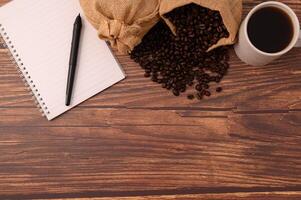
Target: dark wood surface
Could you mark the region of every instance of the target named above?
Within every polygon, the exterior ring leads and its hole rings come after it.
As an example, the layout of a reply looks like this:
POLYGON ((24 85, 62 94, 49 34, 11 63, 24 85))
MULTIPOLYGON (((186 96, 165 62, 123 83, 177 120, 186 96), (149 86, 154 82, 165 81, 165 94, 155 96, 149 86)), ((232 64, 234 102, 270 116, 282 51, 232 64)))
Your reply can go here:
MULTIPOLYGON (((243 64, 231 50, 231 68, 229 74, 222 83, 225 91, 201 102, 190 102, 184 97, 176 98, 156 85, 143 78, 143 71, 126 56, 116 54, 128 76, 126 80, 84 103, 56 120, 49 122, 39 114, 7 54, 7 50, 1 42, 0 45, 0 199, 82 199, 93 198, 102 200, 113 199, 131 200, 136 199, 148 200, 159 199, 214 199, 221 200, 236 199, 249 200, 253 199, 292 200, 301 199, 301 49, 294 49, 285 56, 266 67, 253 67, 243 64)), ((301 0, 282 0, 296 11, 297 15, 301 19, 301 0)), ((254 6, 262 1, 244 0, 244 15, 254 6)), ((5 4, 8 0, 0 0, 0 4, 5 4)))

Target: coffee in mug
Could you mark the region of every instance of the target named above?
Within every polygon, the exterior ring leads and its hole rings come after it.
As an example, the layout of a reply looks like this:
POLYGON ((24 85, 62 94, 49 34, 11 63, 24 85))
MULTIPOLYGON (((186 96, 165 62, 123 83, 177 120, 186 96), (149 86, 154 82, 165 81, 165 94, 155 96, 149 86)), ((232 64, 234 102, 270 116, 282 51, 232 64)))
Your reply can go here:
POLYGON ((282 10, 278 8, 274 7, 266 7, 261 9, 260 9, 253 14, 249 20, 247 28, 248 35, 251 42, 255 47, 264 52, 271 53, 275 53, 281 51, 287 47, 290 43, 293 37, 294 29, 292 21, 290 17, 282 10))
POLYGON ((236 53, 240 59, 248 64, 257 66, 261 65, 265 65, 276 59, 290 50, 295 46, 300 46, 300 27, 298 19, 295 13, 286 5, 282 3, 273 1, 269 1, 258 5, 252 9, 243 22, 240 29, 238 42, 235 46, 236 53))

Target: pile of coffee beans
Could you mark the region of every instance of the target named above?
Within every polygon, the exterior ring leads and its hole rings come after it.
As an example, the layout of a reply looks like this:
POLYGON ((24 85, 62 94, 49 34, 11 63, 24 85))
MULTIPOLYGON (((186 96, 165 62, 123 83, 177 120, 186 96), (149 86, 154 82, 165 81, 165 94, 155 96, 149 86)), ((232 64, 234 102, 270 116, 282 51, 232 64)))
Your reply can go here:
MULTIPOLYGON (((207 51, 210 47, 218 42, 222 38, 229 37, 229 33, 223 23, 220 13, 194 4, 190 4, 176 9, 169 13, 165 16, 177 27, 176 35, 173 34, 163 20, 157 23, 148 33, 143 39, 141 43, 131 52, 131 58, 141 66, 145 71, 144 76, 159 84, 164 88, 171 90, 174 95, 178 96, 186 91, 190 87, 194 87, 196 91, 195 94, 188 94, 187 98, 191 100, 196 98, 201 99, 205 96, 211 96, 210 85, 211 82, 219 83, 226 74, 229 67, 228 61, 229 59, 227 47, 220 47, 207 53, 207 51)), ((222 92, 222 87, 217 87, 215 92, 222 92)))

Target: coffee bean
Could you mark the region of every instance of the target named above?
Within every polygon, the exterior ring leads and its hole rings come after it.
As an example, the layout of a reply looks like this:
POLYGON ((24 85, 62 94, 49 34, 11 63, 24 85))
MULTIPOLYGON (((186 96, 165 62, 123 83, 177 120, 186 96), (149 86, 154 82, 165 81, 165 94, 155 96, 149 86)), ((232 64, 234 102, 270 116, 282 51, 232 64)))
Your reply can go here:
POLYGON ((217 83, 221 82, 221 78, 219 77, 215 77, 215 80, 213 80, 217 83))
POLYGON ((174 95, 175 96, 179 96, 180 94, 180 92, 178 90, 174 89, 172 90, 174 91, 172 91, 174 95))
POLYGON ((152 76, 151 80, 154 82, 158 82, 158 80, 156 76, 152 76))
POLYGON ((197 91, 201 91, 203 89, 201 85, 199 84, 198 85, 197 84, 195 88, 197 91))
POLYGON ((193 81, 189 81, 191 82, 188 82, 188 86, 193 86, 194 85, 193 81))
MULTIPOLYGON (((187 88, 193 86, 196 81, 196 95, 192 95, 198 99, 202 99, 205 96, 210 96, 209 87, 210 82, 215 82, 219 83, 226 74, 229 68, 228 59, 229 61, 228 47, 220 47, 207 53, 208 48, 215 44, 223 37, 229 37, 229 33, 223 22, 222 18, 219 12, 215 11, 194 4, 190 4, 185 6, 177 8, 164 16, 177 27, 175 37, 162 19, 146 34, 139 45, 134 48, 130 55, 131 59, 140 64, 141 68, 145 70, 144 76, 159 84, 164 88, 171 90, 174 95, 178 96, 186 91, 187 88)), ((193 98, 189 94, 186 98, 193 98)))
POLYGON ((192 94, 188 94, 190 95, 187 95, 187 98, 190 100, 192 100, 196 97, 192 94))
POLYGON ((186 86, 185 86, 181 88, 180 91, 182 93, 184 93, 186 90, 186 86))
POLYGON ((222 92, 223 88, 222 90, 222 87, 218 87, 217 89, 216 87, 216 92, 218 92, 218 93, 222 92))
POLYGON ((204 95, 201 93, 197 93, 197 98, 198 100, 202 100, 204 95))
POLYGON ((205 91, 204 95, 205 93, 205 96, 209 96, 207 97, 211 96, 211 93, 209 91, 205 91))

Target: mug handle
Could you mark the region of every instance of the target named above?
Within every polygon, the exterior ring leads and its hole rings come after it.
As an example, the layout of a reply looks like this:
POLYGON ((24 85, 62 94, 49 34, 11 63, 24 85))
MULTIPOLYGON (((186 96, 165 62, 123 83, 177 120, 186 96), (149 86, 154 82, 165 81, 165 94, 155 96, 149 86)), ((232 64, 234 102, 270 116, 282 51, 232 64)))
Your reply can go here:
POLYGON ((296 47, 301 47, 301 31, 300 31, 298 40, 295 46, 296 47))

